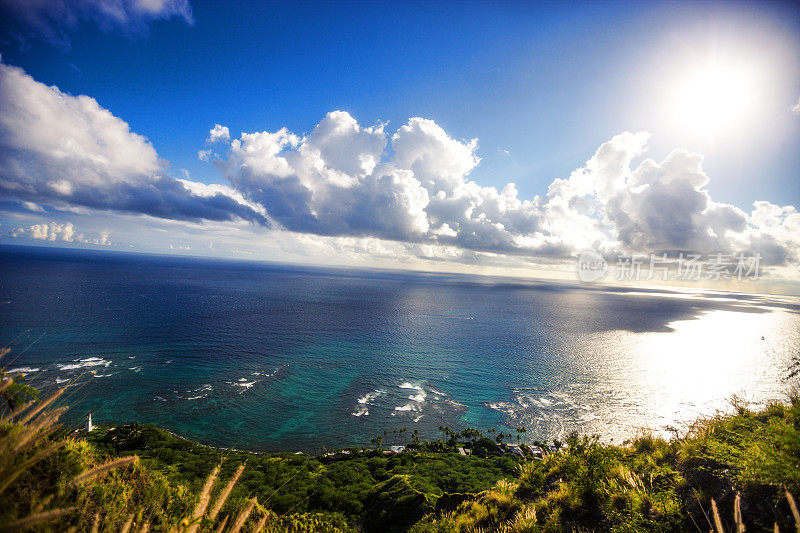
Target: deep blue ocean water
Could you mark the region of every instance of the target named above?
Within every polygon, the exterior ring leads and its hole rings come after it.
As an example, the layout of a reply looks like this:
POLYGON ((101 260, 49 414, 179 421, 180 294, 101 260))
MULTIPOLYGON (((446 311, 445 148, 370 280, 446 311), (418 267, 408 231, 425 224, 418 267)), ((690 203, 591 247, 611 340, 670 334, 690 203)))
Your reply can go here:
POLYGON ((470 276, 321 268, 74 250, 0 246, 0 345, 12 343, 13 351, 0 361, 8 369, 27 372, 30 383, 45 390, 69 385, 67 425, 77 426, 89 411, 97 423, 149 422, 208 444, 258 450, 309 450, 367 443, 372 436, 403 427, 433 438, 439 426, 507 429, 525 425, 528 440, 559 438, 574 430, 622 440, 645 427, 658 431, 725 408, 734 393, 758 403, 783 395, 782 371, 800 348, 800 305, 796 300, 709 292, 626 289, 470 276))

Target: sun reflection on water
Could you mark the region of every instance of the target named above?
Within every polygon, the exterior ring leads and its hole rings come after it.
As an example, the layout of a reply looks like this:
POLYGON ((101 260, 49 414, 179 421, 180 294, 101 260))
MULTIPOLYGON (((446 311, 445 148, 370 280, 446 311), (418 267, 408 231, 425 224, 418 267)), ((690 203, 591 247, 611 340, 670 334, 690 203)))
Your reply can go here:
POLYGON ((628 436, 639 427, 662 432, 665 426, 683 426, 700 416, 707 416, 730 408, 732 397, 738 396, 757 405, 784 396, 785 386, 781 379, 790 359, 800 345, 800 318, 797 314, 779 310, 760 309, 762 312, 742 312, 719 310, 702 313, 694 319, 676 321, 669 324, 670 332, 635 333, 616 331, 600 334, 597 343, 603 347, 606 363, 593 391, 606 426, 620 437, 628 436))

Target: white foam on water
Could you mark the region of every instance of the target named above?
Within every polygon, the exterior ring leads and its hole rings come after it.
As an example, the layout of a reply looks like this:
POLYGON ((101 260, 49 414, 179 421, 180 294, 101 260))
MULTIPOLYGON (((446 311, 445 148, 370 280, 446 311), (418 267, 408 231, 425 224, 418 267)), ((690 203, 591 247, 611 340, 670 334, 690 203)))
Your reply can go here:
POLYGON ((354 416, 360 417, 361 416, 368 416, 370 412, 367 406, 374 405, 374 400, 386 392, 385 390, 377 389, 372 392, 370 392, 361 397, 357 399, 357 404, 358 404, 352 414, 354 416))
POLYGON ((422 390, 421 386, 417 384, 413 384, 409 382, 404 382, 398 386, 400 387, 398 388, 405 389, 422 390))
POLYGON ((394 407, 395 411, 410 411, 415 410, 415 406, 413 404, 409 403, 407 404, 402 406, 398 406, 394 407))
POLYGON ((239 378, 236 382, 231 381, 225 382, 233 387, 241 387, 240 394, 246 390, 251 388, 257 382, 256 380, 248 381, 247 378, 239 378))
POLYGON ((505 413, 511 415, 516 411, 518 406, 512 403, 503 401, 499 401, 495 402, 490 402, 485 405, 491 409, 505 413))
POLYGON ((56 366, 63 371, 67 371, 90 367, 101 366, 108 367, 112 362, 99 357, 90 357, 87 358, 76 360, 72 363, 64 364, 57 364, 56 366))
POLYGON ((8 374, 23 373, 31 373, 40 371, 40 368, 26 367, 19 367, 17 368, 11 369, 7 371, 8 374))
POLYGON ((377 389, 373 392, 368 393, 357 400, 359 404, 372 404, 373 400, 374 400, 385 392, 377 389))
POLYGON ((423 403, 425 400, 427 396, 427 394, 424 390, 420 390, 418 393, 410 395, 409 398, 411 400, 419 403, 423 403))
POLYGON ((208 384, 205 384, 195 389, 188 391, 188 393, 193 395, 186 397, 187 400, 192 400, 201 399, 207 397, 208 395, 213 389, 212 385, 208 384))
POLYGON ((57 384, 59 384, 70 381, 68 380, 70 379, 62 378, 64 379, 56 377, 55 382, 57 384))

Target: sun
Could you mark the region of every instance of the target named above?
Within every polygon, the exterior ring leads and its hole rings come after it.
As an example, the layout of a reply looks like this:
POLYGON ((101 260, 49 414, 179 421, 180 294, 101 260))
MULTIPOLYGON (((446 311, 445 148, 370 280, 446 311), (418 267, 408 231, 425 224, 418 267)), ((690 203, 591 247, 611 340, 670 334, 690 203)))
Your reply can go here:
POLYGON ((757 78, 753 70, 743 65, 732 63, 708 62, 680 76, 674 87, 672 113, 680 128, 691 130, 697 133, 714 135, 727 132, 732 129, 744 128, 756 102, 757 96, 756 88, 757 78))

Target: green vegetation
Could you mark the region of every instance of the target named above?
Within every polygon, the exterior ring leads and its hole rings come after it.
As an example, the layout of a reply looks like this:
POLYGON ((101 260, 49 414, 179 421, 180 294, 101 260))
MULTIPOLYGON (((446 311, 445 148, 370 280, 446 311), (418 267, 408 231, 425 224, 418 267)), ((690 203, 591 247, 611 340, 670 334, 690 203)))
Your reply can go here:
MULTIPOLYGON (((732 414, 699 421, 685 434, 666 440, 645 434, 621 445, 607 445, 595 436, 570 436, 563 445, 551 445, 541 458, 534 456, 533 449, 522 445, 526 457, 515 456, 504 442, 513 436, 470 429, 457 432, 443 426, 441 440, 422 442, 416 432, 408 436, 409 449, 395 455, 381 450, 382 438, 374 439, 375 449, 351 448, 315 456, 286 453, 254 453, 203 446, 149 425, 132 424, 67 434, 56 423, 64 408, 56 408, 63 390, 46 399, 17 403, 0 418, 0 530, 155 531, 423 532, 656 531, 800 531, 800 519, 792 494, 800 495, 800 395, 792 394, 786 403, 776 403, 756 412, 737 402, 732 414), (474 455, 461 455, 459 448, 470 449, 474 455)), ((16 378, 2 377, 0 393, 13 387, 16 378)), ((518 441, 526 430, 517 427, 518 441)))
POLYGON ((745 531, 789 531, 800 530, 800 521, 792 495, 800 493, 800 398, 795 393, 786 404, 773 403, 761 411, 755 412, 735 403, 735 414, 699 421, 685 434, 668 441, 648 435, 643 435, 621 446, 604 445, 595 437, 571 435, 562 450, 521 466, 518 475, 437 514, 430 514, 410 529, 414 532, 451 532, 485 530, 518 532, 595 530, 606 531, 745 531))

